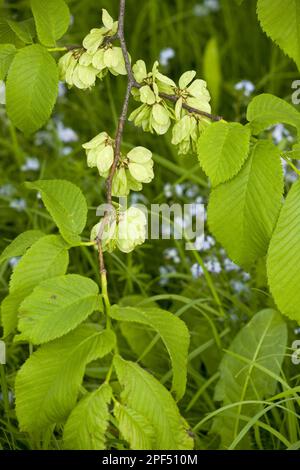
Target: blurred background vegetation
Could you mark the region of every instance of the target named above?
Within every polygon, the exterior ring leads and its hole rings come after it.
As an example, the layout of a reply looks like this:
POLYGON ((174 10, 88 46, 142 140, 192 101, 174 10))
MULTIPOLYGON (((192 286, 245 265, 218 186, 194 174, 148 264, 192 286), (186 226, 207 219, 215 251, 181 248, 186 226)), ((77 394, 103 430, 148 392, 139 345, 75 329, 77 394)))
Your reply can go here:
MULTIPOLYGON (((149 70, 155 60, 159 60, 162 72, 177 80, 184 71, 194 69, 199 77, 207 80, 212 96, 213 112, 229 120, 244 122, 246 106, 253 96, 265 92, 272 93, 290 101, 292 80, 299 78, 296 67, 262 32, 256 16, 256 0, 247 0, 240 6, 233 0, 127 0, 126 36, 132 60, 143 59, 149 70)), ((207 230, 205 242, 199 253, 184 251, 184 242, 171 240, 149 241, 129 256, 118 252, 106 257, 109 279, 109 287, 112 303, 128 296, 144 296, 181 315, 190 328, 192 340, 187 393, 180 404, 181 411, 193 427, 208 413, 218 408, 212 398, 222 348, 227 347, 236 333, 259 309, 274 305, 266 289, 264 272, 259 265, 255 272, 245 273, 231 262, 207 230)), ((32 137, 23 137, 6 118, 5 105, 0 105, 0 250, 25 229, 39 228, 49 233, 56 230, 40 200, 23 186, 24 181, 57 178, 67 179, 80 186, 89 203, 89 218, 85 236, 89 239, 89 229, 97 222, 96 208, 105 198, 104 183, 94 169, 88 169, 82 144, 104 129, 113 136, 126 85, 126 78, 110 76, 90 91, 69 90, 61 83, 58 102, 52 119, 44 128, 32 137)), ((144 186, 142 194, 133 193, 131 202, 162 203, 207 202, 209 187, 195 156, 178 157, 169 134, 161 137, 146 134, 127 122, 124 138, 124 148, 143 144, 153 151, 155 164, 155 178, 151 184, 144 186)), ((72 25, 60 45, 79 44, 92 27, 97 27, 101 20, 101 8, 106 8, 116 19, 118 12, 118 0, 71 0, 72 25)), ((99 280, 97 256, 91 249, 83 247, 71 252, 71 271, 99 280)), ((0 420, 1 445, 5 448, 33 448, 33 444, 18 432, 12 413, 10 425, 4 412, 0 420)), ((7 42, 1 17, 19 20, 29 17, 29 0, 0 1, 0 41, 7 42)), ((22 347, 8 344, 8 388, 12 387, 16 370, 28 354, 22 347)), ((124 330, 124 352, 130 357, 132 350, 142 356, 146 339, 138 341, 143 333, 133 329, 129 332, 124 330)), ((151 364, 145 355, 144 364, 167 383, 169 366, 158 346, 151 364)), ((277 126, 266 135, 284 148, 294 139, 288 128, 277 126)), ((18 260, 13 258, 8 264, 0 266, 0 297, 4 298, 7 293, 11 269, 18 260)), ((218 446, 215 436, 208 433, 210 421, 198 432, 198 448, 214 448, 218 446)), ((254 446, 265 448, 280 448, 281 442, 265 430, 265 437, 254 446)), ((93 379, 100 376, 95 364, 87 372, 87 386, 93 388, 93 379)), ((285 374, 294 375, 288 359, 285 374)), ((272 418, 281 427, 282 417, 276 416, 272 418)), ((291 325, 291 342, 297 332, 291 325)), ((287 172, 286 185, 294 178, 287 172)), ((122 448, 122 444, 114 442, 110 444, 122 448)), ((137 301, 135 297, 124 301, 137 301)), ((137 105, 132 101, 131 110, 137 105)))

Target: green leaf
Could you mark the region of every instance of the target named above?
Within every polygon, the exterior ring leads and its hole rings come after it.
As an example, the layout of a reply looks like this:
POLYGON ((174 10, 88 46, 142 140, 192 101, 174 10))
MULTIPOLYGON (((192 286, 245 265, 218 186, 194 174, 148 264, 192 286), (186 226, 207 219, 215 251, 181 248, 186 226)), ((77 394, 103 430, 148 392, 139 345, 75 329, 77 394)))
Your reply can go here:
POLYGON ((145 417, 145 416, 139 414, 132 409, 124 406, 116 401, 114 408, 114 414, 117 420, 118 424, 119 430, 124 439, 129 443, 130 449, 135 450, 146 450, 153 449, 155 438, 155 434, 154 429, 145 417))
POLYGON ((221 121, 212 124, 205 129, 198 141, 198 157, 201 165, 211 180, 213 187, 232 178, 238 173, 246 159, 249 151, 250 139, 250 130, 238 123, 229 123, 221 121))
POLYGON ((167 349, 171 359, 172 364, 173 376, 172 388, 178 400, 184 395, 186 383, 187 371, 187 360, 189 344, 189 333, 187 328, 183 321, 168 311, 157 308, 149 308, 141 307, 137 308, 131 307, 121 307, 115 304, 110 310, 110 316, 116 320, 124 322, 134 322, 143 324, 151 327, 159 334, 167 349))
POLYGON ((7 20, 7 22, 11 28, 14 32, 19 38, 22 41, 26 44, 32 44, 34 38, 36 34, 34 21, 33 18, 31 18, 20 22, 16 22, 11 20, 7 20))
MULTIPOLYGON (((279 375, 287 344, 287 327, 281 315, 273 309, 259 311, 237 335, 230 346, 229 351, 225 353, 220 365, 220 378, 215 390, 215 400, 222 401, 223 406, 248 400, 262 400, 271 396, 275 393, 277 381, 274 375, 279 375)), ((221 436, 223 448, 228 448, 243 426, 243 421, 239 420, 240 415, 245 415, 251 418, 260 408, 259 404, 240 404, 221 413, 214 419, 213 430, 221 436)), ((244 442, 243 446, 248 446, 248 442, 244 442)))
POLYGON ((27 340, 34 344, 41 344, 55 339, 65 334, 74 329, 88 317, 97 307, 99 303, 99 290, 97 284, 92 280, 82 276, 73 274, 63 276, 55 277, 42 282, 33 290, 32 294, 27 297, 22 303, 19 309, 20 319, 18 327, 21 332, 21 338, 27 340))
POLYGON ((299 27, 300 21, 300 5, 298 0, 258 0, 257 7, 257 13, 262 28, 269 37, 290 57, 296 62, 296 63, 300 71, 300 31, 299 27))
POLYGON ((107 355, 115 345, 115 337, 112 331, 98 331, 95 325, 83 325, 67 335, 42 346, 28 358, 17 374, 16 381, 16 411, 21 430, 31 432, 39 432, 54 424, 63 422, 75 406, 87 363, 107 355))
POLYGON ((4 80, 5 79, 10 66, 12 62, 16 52, 16 47, 12 44, 0 44, 0 80, 4 80))
POLYGON ((59 229, 61 234, 66 241, 72 245, 79 244, 81 240, 79 235, 83 230, 86 224, 87 214, 87 205, 86 200, 80 189, 77 186, 70 182, 65 180, 41 180, 25 184, 30 189, 34 189, 41 192, 42 199, 46 207, 59 229))
POLYGON ((271 292, 280 311, 292 319, 297 320, 300 324, 300 294, 299 290, 300 276, 299 266, 300 262, 300 181, 296 181, 293 185, 288 194, 279 216, 278 222, 271 240, 267 260, 267 273, 271 292))
POLYGON ((31 45, 19 50, 15 56, 8 73, 6 92, 6 103, 8 115, 16 127, 25 133, 32 133, 44 125, 49 118, 53 109, 58 93, 58 69, 55 61, 45 48, 39 45, 31 45))
POLYGON ((213 108, 217 111, 218 106, 222 83, 222 77, 221 68, 220 57, 217 39, 216 37, 212 37, 208 42, 205 49, 204 53, 203 64, 203 69, 204 77, 211 95, 212 99, 213 108))
POLYGON ((288 124, 297 128, 298 132, 300 131, 300 113, 291 105, 285 101, 277 97, 270 94, 262 94, 253 98, 247 109, 247 118, 250 123, 250 126, 253 134, 258 134, 265 129, 273 125, 280 123, 288 124))
POLYGON ((60 236, 52 235, 48 235, 41 238, 32 245, 27 251, 15 268, 11 277, 10 284, 10 292, 14 292, 17 290, 22 290, 25 297, 30 294, 35 287, 42 281, 65 273, 69 260, 67 246, 60 236))
POLYGON ((14 45, 17 46, 23 45, 19 38, 11 28, 8 23, 6 19, 2 18, 0 18, 0 44, 7 44, 9 43, 14 45))
POLYGON ((20 304, 33 290, 41 281, 57 276, 65 274, 68 264, 69 258, 66 244, 59 236, 51 235, 47 235, 37 240, 26 252, 18 264, 14 269, 10 282, 10 293, 3 302, 1 307, 2 319, 2 323, 4 327, 4 336, 6 336, 14 330, 17 324, 17 317, 20 304))
POLYGON ((70 450, 105 450, 105 433, 108 425, 109 415, 108 405, 111 400, 112 392, 111 387, 107 384, 103 384, 99 389, 86 395, 76 406, 72 411, 64 427, 63 440, 64 448, 70 450))
POLYGON ((4 331, 3 336, 5 338, 13 332, 17 328, 19 307, 24 298, 24 292, 21 290, 16 290, 15 292, 9 293, 7 297, 5 297, 1 304, 1 322, 4 331))
POLYGON ((13 257, 18 257, 23 255, 26 251, 29 248, 38 240, 46 234, 38 230, 29 230, 22 233, 18 236, 5 248, 0 257, 0 264, 4 262, 13 257))
POLYGON ((60 39, 66 32, 70 23, 70 11, 64 0, 31 0, 31 8, 34 16, 39 40, 44 45, 48 47, 52 47, 56 45, 56 40, 60 39))
POLYGON ((152 449, 161 450, 189 450, 193 448, 193 441, 188 432, 188 425, 180 415, 176 404, 171 395, 164 386, 151 375, 136 364, 132 362, 123 360, 120 356, 116 356, 114 360, 114 364, 117 374, 119 380, 124 389, 122 396, 122 403, 127 407, 132 409, 140 415, 144 416, 154 429, 155 433, 155 441, 152 449))
POLYGON ((283 191, 283 175, 279 151, 271 142, 261 141, 254 145, 249 158, 240 172, 235 178, 213 189, 211 193, 208 210, 208 222, 211 231, 227 251, 230 258, 236 263, 248 269, 256 260, 266 254, 271 236, 280 210, 283 191))

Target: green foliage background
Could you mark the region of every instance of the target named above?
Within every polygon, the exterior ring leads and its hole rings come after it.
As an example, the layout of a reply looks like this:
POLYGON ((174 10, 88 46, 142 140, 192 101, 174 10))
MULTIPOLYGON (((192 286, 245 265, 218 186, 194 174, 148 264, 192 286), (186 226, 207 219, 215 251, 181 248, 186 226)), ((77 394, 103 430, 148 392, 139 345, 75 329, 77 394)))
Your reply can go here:
MULTIPOLYGON (((171 240, 148 241, 132 254, 126 255, 116 252, 106 258, 112 303, 135 304, 146 297, 167 310, 179 313, 189 328, 191 335, 187 390, 179 405, 181 412, 194 430, 196 449, 220 448, 220 439, 214 431, 224 425, 217 422, 211 430, 212 419, 227 402, 224 393, 213 399, 220 361, 235 336, 258 310, 275 307, 267 289, 265 274, 260 264, 249 274, 230 265, 225 253, 217 243, 198 253, 184 251, 184 242, 171 240)), ((252 95, 268 92, 290 101, 292 81, 299 77, 295 64, 263 33, 256 16, 256 1, 245 0, 241 7, 233 0, 208 1, 178 0, 150 0, 138 2, 127 0, 126 37, 133 61, 141 57, 150 67, 165 48, 172 48, 175 54, 161 70, 175 80, 186 70, 195 69, 198 76, 206 79, 213 96, 213 110, 229 121, 245 122, 245 110, 251 98, 234 86, 243 79, 249 80, 256 86, 252 95), (217 5, 216 9, 210 8, 202 15, 204 5, 217 5)), ((0 106, 0 251, 19 234, 28 229, 42 230, 48 233, 55 231, 55 226, 35 193, 22 185, 26 181, 60 178, 72 181, 80 187, 87 198, 89 206, 87 229, 85 235, 88 241, 90 228, 97 222, 96 206, 104 200, 104 187, 95 171, 87 168, 85 154, 80 145, 101 131, 114 132, 126 85, 124 78, 107 78, 88 93, 74 89, 61 93, 53 117, 47 125, 33 137, 25 137, 7 120, 4 107, 0 106), (74 142, 62 142, 62 127, 72 129, 79 138, 74 142), (28 157, 36 157, 41 164, 37 170, 28 169, 28 157)), ((244 399, 261 401, 261 405, 235 410, 244 424, 256 416, 245 438, 236 443, 236 447, 268 449, 296 448, 300 446, 298 415, 299 370, 291 364, 288 350, 282 369, 263 363, 277 377, 278 387, 266 386, 243 395, 244 399), (260 414, 264 400, 282 391, 282 408, 271 407, 269 411, 260 414)), ((207 201, 209 184, 195 156, 178 157, 168 135, 161 137, 146 134, 127 123, 123 147, 143 145, 153 151, 156 177, 144 190, 142 197, 149 203, 207 201)), ((12 391, 16 372, 29 353, 24 346, 8 343, 7 385, 9 393, 4 389, 6 382, 2 376, 2 393, 0 401, 0 445, 6 449, 36 449, 41 444, 18 431, 11 403, 5 403, 5 395, 13 402, 12 391)), ((122 354, 130 360, 136 354, 142 358, 141 363, 152 371, 165 384, 170 385, 169 360, 161 344, 157 342, 150 355, 145 351, 153 335, 141 325, 121 324, 122 354)), ((118 12, 118 1, 68 1, 74 22, 64 38, 63 44, 78 44, 101 17, 99 8, 107 8, 116 19, 118 12)), ((98 259, 91 249, 83 247, 79 250, 71 250, 71 272, 89 277, 99 282, 98 259)), ((28 17, 29 1, 7 1, 1 0, 1 16, 22 20, 28 17)), ((105 364, 96 362, 88 366, 84 387, 91 391, 96 390, 98 378, 107 375, 105 364)), ((7 295, 11 264, 6 262, 0 266, 0 299, 7 295)), ((221 374, 227 388, 233 379, 238 387, 244 388, 240 378, 224 376, 224 369, 234 370, 234 365, 222 365, 221 374)), ((108 441, 109 447, 123 449, 124 441, 112 433, 108 441)), ((60 448, 59 430, 44 446, 50 448, 60 448)), ((297 338, 295 324, 290 321, 288 346, 297 338)), ((221 436, 227 447, 234 442, 233 436, 221 436)), ((254 345, 246 334, 245 342, 249 341, 249 361, 254 345)), ((283 149, 288 142, 285 136, 280 144, 283 149)), ((288 173, 284 184, 289 188, 290 178, 288 173)), ((232 399, 237 401, 241 395, 238 390, 232 399)), ((224 422, 233 416, 222 415, 224 422)), ((258 384, 265 379, 254 377, 258 384)), ((265 135, 272 140, 271 131, 265 135)), ((278 327, 276 318, 273 327, 278 327)), ((276 349, 269 354, 276 355, 276 349)))

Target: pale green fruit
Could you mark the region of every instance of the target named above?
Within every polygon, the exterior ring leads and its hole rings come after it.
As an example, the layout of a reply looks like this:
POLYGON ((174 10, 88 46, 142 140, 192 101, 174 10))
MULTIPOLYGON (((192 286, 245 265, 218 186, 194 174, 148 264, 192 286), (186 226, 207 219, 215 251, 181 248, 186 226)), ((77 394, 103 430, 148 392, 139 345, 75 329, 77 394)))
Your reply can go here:
MULTIPOLYGON (((111 252, 116 247, 117 239, 117 225, 115 220, 111 220, 107 222, 103 230, 102 229, 101 240, 102 250, 111 252)), ((92 228, 90 237, 91 241, 95 241, 99 234, 102 227, 103 220, 102 220, 92 228)), ((97 245, 95 248, 97 249, 97 245)))
POLYGON ((78 64, 74 57, 72 58, 75 59, 71 61, 66 71, 65 81, 69 86, 73 86, 73 78, 74 72, 76 69, 78 64))
POLYGON ((141 146, 139 146, 134 148, 127 154, 127 158, 132 162, 139 163, 143 163, 147 162, 152 159, 152 152, 146 148, 141 146))
POLYGON ((92 64, 92 62, 93 56, 87 52, 85 52, 80 56, 79 60, 79 64, 83 66, 88 66, 92 64))
POLYGON ((101 71, 106 68, 106 65, 104 61, 104 53, 105 53, 104 49, 99 49, 93 56, 92 63, 93 67, 94 67, 99 71, 101 71))
POLYGON ((160 104, 156 103, 152 108, 152 114, 153 118, 158 124, 162 125, 166 125, 170 120, 169 114, 166 108, 160 104))
POLYGON ((143 186, 142 187, 142 183, 138 182, 137 180, 132 177, 129 171, 130 170, 126 170, 127 183, 129 191, 141 191, 143 186))
POLYGON ((98 72, 94 67, 90 66, 83 66, 79 64, 78 64, 76 68, 78 75, 80 81, 84 84, 85 88, 89 88, 94 85, 96 80, 96 76, 98 72))
POLYGON ((207 89, 207 85, 205 81, 201 79, 196 79, 187 89, 190 95, 197 98, 201 98, 203 97, 207 99, 209 102, 210 98, 210 95, 207 89))
POLYGON ((97 166, 97 159, 99 154, 99 150, 96 148, 95 148, 87 151, 87 163, 88 167, 92 168, 97 166))
POLYGON ((99 153, 98 152, 97 161, 97 167, 100 175, 102 176, 107 173, 110 169, 113 163, 114 157, 114 150, 112 146, 108 145, 109 146, 105 146, 103 150, 99 153))
POLYGON ((170 126, 171 122, 168 110, 163 106, 160 104, 156 103, 152 108, 151 116, 150 119, 150 123, 155 132, 159 135, 161 135, 165 134, 168 130, 170 126))
POLYGON ((188 139, 192 130, 193 125, 189 115, 186 115, 176 123, 173 128, 172 133, 172 143, 173 145, 177 145, 182 141, 188 139))
POLYGON ((135 247, 144 243, 146 237, 146 233, 147 219, 143 211, 139 209, 134 207, 130 207, 129 209, 120 215, 119 226, 118 224, 117 244, 118 248, 123 252, 128 253, 134 250, 135 247))
POLYGON ((152 75, 154 83, 157 87, 157 96, 159 92, 163 92, 169 94, 173 94, 176 87, 176 85, 174 81, 165 75, 164 75, 158 71, 159 63, 160 62, 156 61, 153 66, 152 71, 152 75))
POLYGON ((117 74, 126 75, 126 69, 123 55, 122 50, 120 47, 114 47, 105 51, 104 56, 104 62, 105 64, 113 74, 117 74))
POLYGON ((89 34, 84 38, 83 42, 83 46, 91 55, 95 54, 98 49, 102 44, 104 39, 103 30, 101 29, 96 29, 96 28, 91 30, 89 34))
POLYGON ((147 183, 151 182, 154 177, 153 166, 153 161, 151 160, 147 162, 142 164, 136 163, 129 163, 128 168, 131 175, 131 176, 139 182, 143 183, 147 183))
POLYGON ((200 98, 188 97, 186 101, 187 104, 192 107, 208 113, 211 113, 211 107, 208 101, 204 98, 203 97, 199 99, 200 98))
POLYGON ((154 93, 148 85, 144 85, 146 86, 141 87, 139 91, 140 91, 140 101, 149 105, 152 105, 156 103, 156 97, 154 93))
POLYGON ((172 88, 176 88, 176 85, 174 81, 165 75, 164 75, 157 71, 155 76, 156 80, 157 80, 163 84, 168 86, 172 88))
POLYGON ((60 77, 62 80, 66 80, 66 74, 68 69, 72 64, 73 68, 76 66, 77 62, 74 57, 73 54, 73 52, 69 51, 69 52, 65 54, 59 59, 58 64, 59 69, 60 77))
POLYGON ((184 89, 190 84, 196 75, 196 72, 194 71, 187 71, 180 77, 179 82, 179 88, 183 90, 184 89))
POLYGON ((185 155, 189 153, 191 149, 191 143, 190 139, 189 139, 181 142, 178 146, 178 154, 181 155, 185 155))
POLYGON ((114 22, 113 18, 110 16, 106 9, 102 9, 102 21, 104 26, 109 30, 111 30, 113 28, 114 22))
POLYGON ((147 71, 145 62, 141 60, 138 60, 133 66, 132 68, 135 80, 139 83, 142 83, 147 77, 147 71))
POLYGON ((74 57, 73 52, 72 53, 71 51, 66 54, 60 58, 58 65, 59 65, 59 69, 60 79, 66 81, 66 83, 70 86, 74 85, 73 84, 73 73, 77 65, 77 61, 74 57))
POLYGON ((181 96, 177 101, 175 107, 175 118, 176 120, 180 120, 181 116, 182 112, 181 114, 183 103, 183 99, 181 96))
POLYGON ((73 72, 72 77, 70 81, 70 85, 71 85, 75 86, 80 89, 85 89, 87 88, 84 82, 82 82, 79 76, 79 67, 83 67, 77 64, 73 72))
POLYGON ((133 121, 137 127, 138 127, 142 126, 144 121, 148 121, 149 123, 151 112, 151 106, 144 104, 143 104, 131 113, 129 117, 129 121, 133 121))
POLYGON ((119 168, 115 173, 113 178, 112 187, 112 196, 117 197, 127 196, 129 194, 129 190, 127 182, 127 177, 125 168, 119 168))
MULTIPOLYGON (((108 48, 110 49, 105 50, 104 55, 104 60, 105 66, 109 68, 117 65, 119 60, 117 56, 114 52, 113 48, 108 48)), ((119 48, 114 48, 117 49, 119 48)))
POLYGON ((90 149, 95 148, 101 145, 104 145, 104 143, 109 137, 107 133, 106 132, 102 132, 89 141, 83 144, 82 147, 85 149, 90 149))

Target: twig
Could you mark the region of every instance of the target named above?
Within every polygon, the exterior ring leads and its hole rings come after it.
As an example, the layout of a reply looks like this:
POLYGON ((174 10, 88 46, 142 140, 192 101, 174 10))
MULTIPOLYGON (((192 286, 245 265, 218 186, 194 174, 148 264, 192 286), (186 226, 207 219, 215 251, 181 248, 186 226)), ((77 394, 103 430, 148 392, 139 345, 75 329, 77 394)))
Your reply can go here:
MULTIPOLYGON (((121 146, 125 123, 127 118, 129 102, 132 88, 136 82, 134 79, 124 34, 124 23, 126 0, 120 0, 118 24, 118 31, 114 38, 115 39, 119 39, 125 63, 127 74, 127 86, 122 109, 118 124, 115 138, 114 153, 114 160, 108 177, 106 182, 107 194, 107 203, 110 207, 112 203, 112 185, 113 179, 121 154, 121 146)), ((106 282, 106 272, 102 247, 102 237, 104 229, 109 217, 109 211, 106 211, 97 236, 97 240, 99 259, 99 265, 102 284, 106 282)), ((109 39, 112 40, 113 36, 109 39)))
MULTIPOLYGON (((121 114, 119 118, 115 139, 114 150, 114 158, 106 184, 107 203, 110 207, 112 203, 112 183, 121 155, 121 147, 125 123, 127 119, 130 96, 133 88, 141 88, 142 85, 135 80, 132 69, 124 32, 124 22, 125 16, 126 0, 120 0, 118 24, 118 30, 116 34, 105 41, 110 42, 116 39, 119 39, 124 59, 127 75, 127 86, 122 108, 121 114)), ((98 247, 100 272, 101 276, 106 273, 102 247, 102 238, 104 229, 109 217, 109 210, 104 215, 96 240, 98 247)), ((220 121, 223 117, 213 115, 209 113, 199 110, 183 103, 182 107, 191 113, 201 115, 207 117, 213 121, 220 121)), ((176 103, 179 97, 175 95, 170 95, 162 92, 158 94, 162 98, 170 101, 176 103)))

